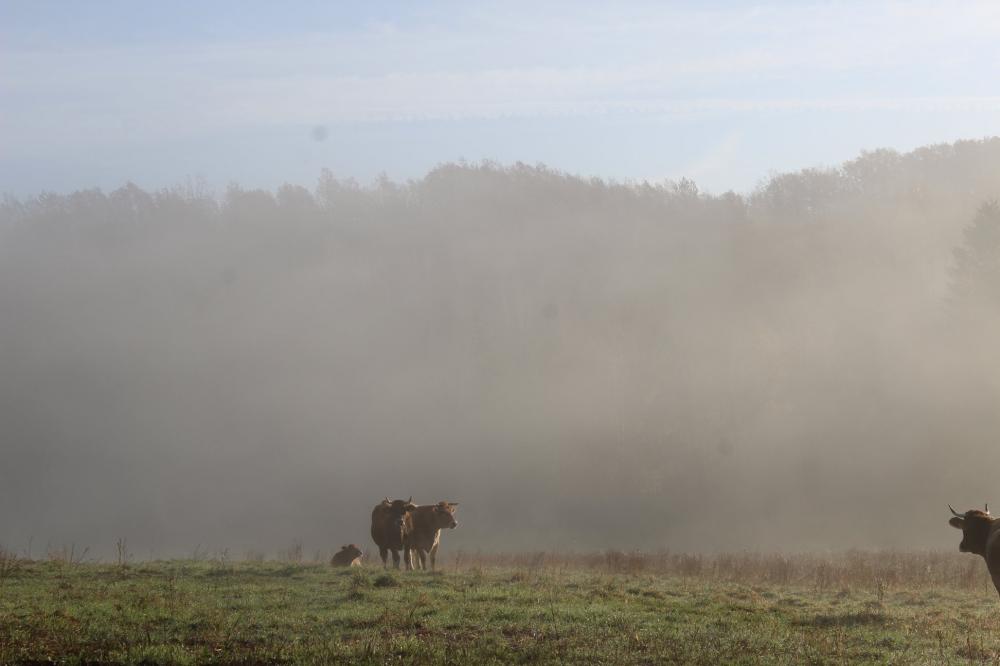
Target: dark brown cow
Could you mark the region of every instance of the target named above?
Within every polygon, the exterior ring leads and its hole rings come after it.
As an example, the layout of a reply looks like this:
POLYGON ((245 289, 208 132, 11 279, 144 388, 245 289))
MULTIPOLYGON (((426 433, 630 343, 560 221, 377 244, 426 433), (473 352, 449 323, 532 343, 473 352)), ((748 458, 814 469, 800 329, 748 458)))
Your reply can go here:
POLYGON ((402 535, 404 518, 408 512, 416 509, 416 505, 412 504, 412 497, 408 500, 390 500, 387 496, 382 502, 375 506, 372 513, 371 534, 373 540, 378 547, 383 566, 387 568, 387 556, 391 551, 394 567, 399 569, 399 554, 403 547, 402 535))
POLYGON ((967 552, 983 556, 996 590, 1000 595, 1000 520, 993 517, 989 512, 987 504, 984 511, 973 509, 962 514, 957 512, 949 505, 951 511, 953 515, 949 521, 950 525, 963 531, 963 537, 959 547, 960 552, 967 552))
POLYGON ((340 551, 333 555, 331 561, 331 565, 339 567, 343 567, 360 566, 363 553, 358 545, 354 544, 343 545, 340 551))
POLYGON ((404 548, 404 561, 408 570, 413 568, 413 552, 416 552, 419 562, 419 568, 426 570, 426 560, 429 553, 431 571, 435 566, 436 554, 439 546, 441 529, 454 529, 458 524, 454 516, 455 509, 459 503, 442 501, 434 505, 419 506, 406 514, 404 522, 403 544, 404 548))

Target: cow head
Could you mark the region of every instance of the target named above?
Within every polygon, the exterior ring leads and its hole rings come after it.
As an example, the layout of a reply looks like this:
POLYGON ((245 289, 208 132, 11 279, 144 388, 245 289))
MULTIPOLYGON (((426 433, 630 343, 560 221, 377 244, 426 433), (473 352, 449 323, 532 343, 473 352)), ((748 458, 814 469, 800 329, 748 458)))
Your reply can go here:
POLYGON ((994 519, 988 511, 988 504, 983 512, 975 508, 962 514, 957 512, 949 505, 951 511, 953 515, 949 521, 950 525, 963 531, 963 537, 959 547, 960 552, 967 552, 981 555, 985 557, 987 543, 994 519))
POLYGON ((454 516, 458 503, 454 502, 441 501, 434 506, 433 518, 434 526, 439 529, 453 529, 457 527, 458 523, 454 516))
POLYGON ((412 511, 417 508, 412 502, 412 496, 407 500, 390 500, 387 496, 382 503, 388 505, 390 515, 394 525, 398 526, 402 531, 406 513, 412 511))
POLYGON ((358 545, 354 544, 348 544, 341 547, 341 552, 348 554, 351 560, 357 559, 357 558, 362 556, 363 552, 358 545))

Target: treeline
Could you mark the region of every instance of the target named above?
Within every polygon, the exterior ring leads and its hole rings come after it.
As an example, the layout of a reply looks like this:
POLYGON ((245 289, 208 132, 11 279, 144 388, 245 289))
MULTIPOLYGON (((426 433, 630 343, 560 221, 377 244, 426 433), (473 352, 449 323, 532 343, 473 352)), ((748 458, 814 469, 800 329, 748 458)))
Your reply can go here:
POLYGON ((405 184, 382 179, 364 186, 323 173, 313 189, 288 184, 273 192, 230 187, 220 195, 194 184, 150 193, 131 183, 110 193, 93 190, 4 200, 0 208, 0 434, 6 443, 0 473, 0 542, 16 543, 28 533, 84 543, 118 538, 188 549, 198 543, 266 548, 292 539, 358 541, 372 503, 387 494, 460 501, 468 517, 454 536, 458 545, 521 547, 661 546, 690 550, 744 546, 925 545, 925 512, 991 495, 1000 392, 996 276, 1000 138, 921 148, 906 155, 881 149, 834 168, 775 175, 750 194, 700 192, 694 182, 614 183, 527 165, 448 164, 405 184), (719 515, 736 507, 745 517, 725 535, 700 514, 719 515), (503 504, 504 514, 477 521, 475 511, 503 504), (901 512, 888 526, 871 507, 901 512))
POLYGON ((148 193, 131 183, 108 194, 95 189, 66 194, 45 193, 23 200, 5 195, 0 210, 4 222, 56 221, 67 217, 76 222, 175 223, 179 217, 188 220, 231 218, 294 220, 352 221, 367 218, 391 217, 394 213, 433 210, 446 211, 458 205, 474 216, 480 206, 508 213, 567 212, 576 209, 592 215, 601 210, 663 219, 668 222, 799 222, 830 218, 872 207, 911 203, 941 204, 996 197, 1000 139, 990 138, 923 147, 906 154, 887 149, 874 150, 834 168, 814 168, 771 176, 753 192, 743 195, 732 192, 717 195, 701 192, 693 181, 622 183, 576 177, 540 166, 520 164, 508 167, 491 162, 442 165, 421 179, 398 184, 383 177, 367 186, 350 179, 339 180, 325 170, 314 189, 286 184, 274 192, 230 186, 220 199, 198 182, 148 193))

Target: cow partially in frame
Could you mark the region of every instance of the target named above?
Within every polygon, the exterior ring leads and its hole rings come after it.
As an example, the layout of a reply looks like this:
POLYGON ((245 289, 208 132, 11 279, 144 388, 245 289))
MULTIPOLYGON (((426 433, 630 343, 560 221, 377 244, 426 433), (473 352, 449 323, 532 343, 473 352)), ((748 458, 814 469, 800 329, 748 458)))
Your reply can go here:
POLYGON ((956 511, 949 504, 948 506, 952 514, 948 524, 963 531, 963 537, 959 547, 960 552, 966 552, 976 554, 984 558, 996 590, 1000 595, 1000 520, 993 517, 989 512, 988 505, 983 506, 985 510, 972 509, 967 511, 963 514, 956 511))

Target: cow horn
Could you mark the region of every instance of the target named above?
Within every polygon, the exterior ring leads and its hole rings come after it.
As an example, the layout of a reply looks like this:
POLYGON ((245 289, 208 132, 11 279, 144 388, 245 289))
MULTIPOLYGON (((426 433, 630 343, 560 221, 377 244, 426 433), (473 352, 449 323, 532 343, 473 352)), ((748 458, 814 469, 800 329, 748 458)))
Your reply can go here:
POLYGON ((407 503, 412 503, 412 495, 411 495, 408 500, 407 503))
POLYGON ((948 508, 950 509, 954 516, 959 517, 964 517, 964 515, 956 511, 952 508, 950 504, 948 504, 948 508))
POLYGON ((989 514, 990 513, 988 507, 988 503, 984 503, 985 513, 989 514))

